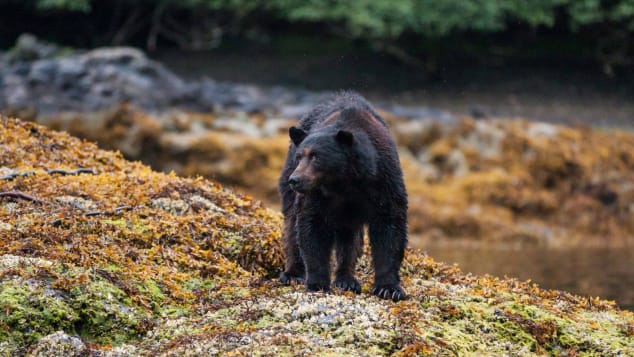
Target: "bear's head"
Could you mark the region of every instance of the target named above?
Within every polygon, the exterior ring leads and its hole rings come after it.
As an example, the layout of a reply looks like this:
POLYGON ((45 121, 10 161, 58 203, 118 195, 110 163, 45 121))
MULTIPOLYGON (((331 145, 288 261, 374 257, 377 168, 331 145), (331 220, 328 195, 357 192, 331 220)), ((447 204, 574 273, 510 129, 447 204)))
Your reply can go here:
POLYGON ((365 132, 355 132, 343 129, 326 128, 308 133, 298 127, 290 127, 289 134, 292 142, 296 146, 295 169, 288 179, 288 183, 292 190, 301 193, 306 193, 314 191, 329 192, 335 192, 349 187, 356 182, 375 175, 376 171, 376 152, 365 132))

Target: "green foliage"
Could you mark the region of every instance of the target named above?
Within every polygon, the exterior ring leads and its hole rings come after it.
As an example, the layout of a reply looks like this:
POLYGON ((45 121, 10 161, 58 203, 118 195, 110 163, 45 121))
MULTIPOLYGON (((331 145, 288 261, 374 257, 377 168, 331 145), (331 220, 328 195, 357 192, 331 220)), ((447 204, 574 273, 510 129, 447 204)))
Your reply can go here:
POLYGON ((36 0, 35 4, 37 8, 42 10, 53 9, 63 9, 73 11, 82 11, 86 12, 90 10, 90 6, 91 0, 36 0))
MULTIPOLYGON (((184 8, 225 10, 242 17, 261 11, 267 12, 278 18, 292 22, 330 23, 339 25, 353 37, 366 38, 396 38, 406 31, 433 37, 461 31, 492 32, 505 30, 509 23, 523 23, 530 26, 540 26, 553 27, 557 13, 564 14, 569 20, 570 27, 574 32, 581 26, 610 22, 627 24, 630 29, 634 29, 634 0, 617 0, 608 2, 599 0, 508 0, 504 1, 488 0, 366 0, 346 1, 324 0, 158 0, 118 0, 128 6, 161 6, 167 8, 184 8)), ((33 0, 38 10, 53 9, 64 9, 72 11, 91 11, 91 5, 95 0, 33 0)))
POLYGON ((619 23, 626 24, 630 30, 634 30, 634 0, 627 0, 613 1, 610 6, 607 6, 605 1, 597 0, 568 0, 569 11, 571 20, 571 25, 576 27, 586 25, 601 23, 607 24, 614 23, 619 23))
POLYGON ((423 0, 400 0, 396 1, 364 0, 345 2, 325 0, 271 0, 267 6, 282 17, 291 21, 328 22, 340 23, 352 34, 359 37, 368 37, 379 36, 393 38, 398 36, 405 31, 431 36, 440 36, 459 31, 493 32, 506 30, 508 23, 518 22, 531 26, 553 27, 558 12, 568 16, 572 31, 580 26, 607 22, 627 22, 630 26, 634 26, 634 0, 613 1, 608 5, 600 0, 534 0, 530 1, 518 0, 497 1, 487 0, 447 0, 443 1, 423 0))
POLYGON ((373 37, 378 36, 391 38, 396 37, 407 31, 433 36, 445 35, 453 31, 473 30, 486 32, 504 30, 507 15, 515 15, 536 24, 552 22, 552 8, 547 6, 549 1, 540 1, 543 5, 529 7, 518 1, 500 2, 481 0, 453 1, 411 0, 403 0, 391 2, 385 1, 364 0, 351 2, 284 0, 277 0, 270 3, 272 8, 291 21, 318 21, 339 22, 354 35, 360 37, 373 37), (527 10, 525 14, 520 10, 527 10))
MULTIPOLYGON (((532 40, 534 33, 545 37, 562 35, 555 51, 547 52, 547 57, 569 45, 575 49, 567 55, 568 59, 599 62, 606 74, 613 75, 615 67, 632 64, 632 38, 634 34, 634 0, 442 0, 359 0, 349 1, 327 0, 112 0, 99 2, 95 0, 11 0, 12 4, 26 8, 24 14, 53 17, 65 12, 70 13, 89 29, 79 41, 79 47, 93 47, 105 45, 143 44, 151 51, 166 42, 191 50, 212 49, 218 47, 224 38, 235 36, 253 39, 268 39, 266 31, 284 31, 295 34, 296 25, 302 25, 299 33, 305 34, 306 25, 320 36, 333 36, 341 38, 348 43, 352 40, 360 40, 373 49, 387 53, 404 62, 420 67, 424 60, 426 69, 433 72, 445 52, 485 58, 489 55, 490 45, 475 49, 494 34, 503 34, 503 38, 515 37, 511 45, 515 49, 504 52, 510 55, 523 48, 520 38, 532 40)), ((321 53, 329 51, 302 37, 300 42, 309 43, 312 51, 321 53)), ((65 32, 52 31, 53 42, 64 42, 65 32)), ((21 32, 30 31, 28 27, 8 36, 7 44, 21 32)))

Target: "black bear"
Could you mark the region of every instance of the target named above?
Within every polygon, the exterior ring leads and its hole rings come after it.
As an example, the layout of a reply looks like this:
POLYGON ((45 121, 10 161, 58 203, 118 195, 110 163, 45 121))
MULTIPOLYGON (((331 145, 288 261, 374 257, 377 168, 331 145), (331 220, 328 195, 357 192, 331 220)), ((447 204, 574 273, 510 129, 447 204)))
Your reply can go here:
POLYGON ((298 125, 289 129, 291 143, 279 183, 284 218, 284 246, 286 257, 285 271, 280 275, 280 281, 286 285, 293 281, 304 282, 308 291, 330 290, 330 259, 333 247, 336 251, 335 287, 360 293, 362 287, 354 277, 355 264, 362 251, 364 226, 368 226, 375 276, 372 293, 380 297, 397 301, 406 298, 400 284, 399 271, 407 241, 407 196, 396 146, 391 136, 386 122, 362 96, 352 92, 342 92, 321 103, 300 119, 298 125))

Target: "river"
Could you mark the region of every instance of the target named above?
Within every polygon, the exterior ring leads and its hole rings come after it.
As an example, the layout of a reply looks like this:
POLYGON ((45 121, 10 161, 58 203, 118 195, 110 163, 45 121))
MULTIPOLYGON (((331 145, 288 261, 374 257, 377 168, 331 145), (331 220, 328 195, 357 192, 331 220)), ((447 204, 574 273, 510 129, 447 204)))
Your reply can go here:
POLYGON ((506 276, 525 280, 529 279, 544 288, 562 290, 585 296, 598 296, 610 300, 615 300, 621 308, 634 310, 634 249, 598 248, 579 248, 553 249, 537 247, 501 247, 481 245, 474 247, 469 247, 462 244, 453 245, 445 243, 436 245, 414 246, 425 251, 436 260, 452 264, 457 263, 461 270, 475 274, 488 274, 501 277, 506 276))

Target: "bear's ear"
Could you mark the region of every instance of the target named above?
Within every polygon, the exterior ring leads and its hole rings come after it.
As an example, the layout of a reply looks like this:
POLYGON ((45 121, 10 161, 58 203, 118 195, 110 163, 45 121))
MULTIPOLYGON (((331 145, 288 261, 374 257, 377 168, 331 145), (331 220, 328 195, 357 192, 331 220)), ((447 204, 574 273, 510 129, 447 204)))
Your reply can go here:
POLYGON ((339 130, 337 134, 336 135, 336 141, 339 143, 347 145, 352 145, 354 140, 354 137, 352 133, 348 131, 344 130, 339 130))
POLYGON ((307 135, 307 133, 303 130, 297 127, 293 126, 289 128, 289 135, 291 139, 295 146, 299 146, 300 144, 304 139, 307 135))

